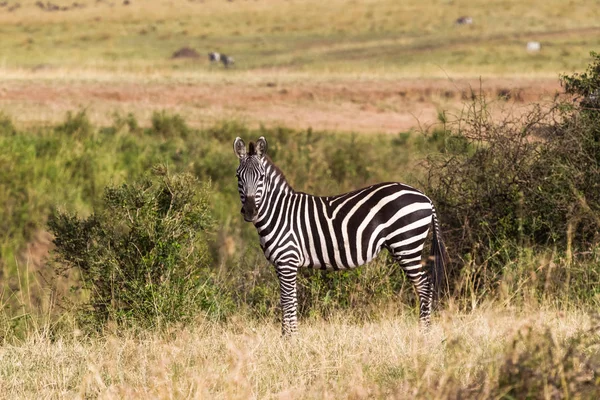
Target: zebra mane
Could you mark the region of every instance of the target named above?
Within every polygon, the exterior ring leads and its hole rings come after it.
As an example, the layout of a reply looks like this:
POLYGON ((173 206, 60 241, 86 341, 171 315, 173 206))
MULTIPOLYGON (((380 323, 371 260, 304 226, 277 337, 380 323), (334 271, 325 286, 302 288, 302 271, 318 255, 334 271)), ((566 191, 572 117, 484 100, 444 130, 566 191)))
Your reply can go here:
POLYGON ((291 187, 287 181, 287 180, 284 174, 280 168, 279 168, 271 159, 268 155, 264 158, 266 162, 266 166, 271 168, 270 169, 274 171, 275 176, 279 176, 287 185, 291 187))
POLYGON ((250 156, 255 155, 256 153, 256 147, 254 142, 249 142, 247 155, 250 156))

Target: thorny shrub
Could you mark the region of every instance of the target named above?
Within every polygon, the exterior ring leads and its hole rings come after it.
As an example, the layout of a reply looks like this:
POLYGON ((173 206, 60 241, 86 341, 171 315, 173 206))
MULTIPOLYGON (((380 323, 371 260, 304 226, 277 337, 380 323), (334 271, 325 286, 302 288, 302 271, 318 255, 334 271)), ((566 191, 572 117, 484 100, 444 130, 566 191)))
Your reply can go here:
POLYGON ((547 106, 534 105, 527 113, 507 116, 503 119, 493 118, 485 98, 477 94, 455 123, 446 123, 443 129, 436 133, 446 139, 441 153, 429 158, 430 170, 426 192, 432 197, 442 219, 445 239, 454 257, 449 274, 451 288, 460 279, 465 265, 485 265, 489 276, 478 276, 479 286, 487 291, 495 283, 488 280, 501 277, 504 265, 526 247, 555 248, 570 255, 592 254, 600 238, 600 113, 589 107, 590 98, 600 83, 600 57, 594 54, 594 63, 585 74, 561 78, 568 95, 579 95, 575 100, 558 96, 547 106))

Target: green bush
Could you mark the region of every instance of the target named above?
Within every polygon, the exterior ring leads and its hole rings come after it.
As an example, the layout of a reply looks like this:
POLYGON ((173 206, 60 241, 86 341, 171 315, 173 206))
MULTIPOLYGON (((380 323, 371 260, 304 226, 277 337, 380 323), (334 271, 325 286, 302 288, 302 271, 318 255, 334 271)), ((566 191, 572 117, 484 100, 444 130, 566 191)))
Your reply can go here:
POLYGON ((16 133, 16 129, 13 124, 11 118, 7 116, 2 113, 0 113, 0 136, 8 136, 15 135, 16 133))
POLYGON ((94 130, 88 118, 85 110, 81 110, 75 114, 69 111, 67 114, 65 122, 64 122, 55 128, 55 132, 64 134, 78 138, 85 138, 89 137, 93 134, 94 130))
MULTIPOLYGON (((298 305, 300 318, 323 317, 327 318, 340 310, 346 310, 349 318, 363 318, 372 319, 381 316, 389 304, 393 304, 393 310, 404 308, 409 312, 417 312, 417 298, 412 286, 399 266, 392 258, 384 254, 368 266, 346 271, 328 271, 309 269, 300 269, 298 277, 298 305)), ((229 271, 229 278, 221 284, 229 288, 234 295, 234 300, 241 306, 247 307, 250 314, 262 318, 278 319, 280 315, 280 297, 279 286, 275 270, 264 258, 264 256, 253 251, 247 251, 229 271)))
POLYGON ((331 155, 328 159, 328 165, 332 180, 339 182, 348 181, 354 181, 363 182, 368 181, 370 175, 367 162, 363 156, 361 146, 357 143, 355 135, 348 144, 341 144, 331 155))
POLYGON ((340 309, 348 310, 352 316, 372 318, 386 304, 394 303, 399 308, 404 306, 409 310, 417 310, 417 299, 411 284, 407 279, 405 274, 394 260, 383 253, 379 258, 368 266, 346 271, 339 271, 303 270, 298 279, 298 302, 300 315, 316 315, 325 317, 340 309))
MULTIPOLYGON (((531 140, 532 133, 546 115, 538 108, 525 117, 529 124, 521 124, 516 121, 497 121, 492 118, 484 98, 478 98, 467 111, 465 119, 455 126, 451 125, 446 128, 447 134, 440 154, 429 157, 430 167, 429 179, 425 192, 433 199, 443 224, 444 237, 455 258, 455 273, 470 259, 479 265, 500 249, 508 250, 508 255, 526 240, 540 236, 541 231, 548 228, 549 216, 539 209, 532 194, 541 187, 538 183, 545 178, 535 173, 539 157, 539 143, 531 140)), ((540 242, 547 244, 549 239, 555 239, 550 234, 559 234, 554 228, 543 237, 539 237, 540 242)), ((506 260, 499 260, 497 265, 500 269, 506 260)))
MULTIPOLYGON (((166 138, 171 138, 178 137, 185 138, 190 134, 190 129, 183 118, 177 114, 171 115, 164 111, 159 112, 153 112, 151 120, 151 128, 147 129, 146 133, 150 135, 157 135, 166 138)), ((132 121, 129 125, 133 125, 132 121)))
POLYGON ((562 83, 567 94, 574 95, 576 100, 585 112, 600 112, 600 54, 595 52, 590 52, 592 60, 585 73, 575 73, 571 76, 565 75, 561 76, 562 83))
POLYGON ((94 326, 100 326, 108 321, 146 326, 158 326, 169 323, 190 321, 200 309, 220 317, 226 313, 230 304, 226 294, 216 288, 210 268, 210 261, 206 236, 212 224, 208 201, 208 186, 203 187, 189 174, 169 174, 164 167, 157 167, 154 176, 132 184, 124 184, 118 187, 109 187, 105 190, 101 207, 85 219, 68 213, 54 212, 48 223, 54 238, 57 265, 77 269, 81 277, 81 284, 87 293, 81 315, 94 326))
POLYGON ((132 113, 128 113, 125 117, 119 114, 115 114, 114 119, 114 126, 116 130, 119 130, 126 126, 130 133, 137 133, 140 129, 139 124, 136 118, 132 113))

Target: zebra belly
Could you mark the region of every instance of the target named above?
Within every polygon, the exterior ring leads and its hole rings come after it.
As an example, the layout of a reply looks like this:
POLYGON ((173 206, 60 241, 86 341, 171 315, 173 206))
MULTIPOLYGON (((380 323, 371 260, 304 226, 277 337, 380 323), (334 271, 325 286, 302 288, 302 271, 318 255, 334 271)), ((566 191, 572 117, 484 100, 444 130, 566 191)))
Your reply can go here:
POLYGON ((343 270, 352 269, 367 264, 377 257, 383 248, 383 244, 378 246, 368 253, 362 263, 357 263, 355 260, 348 256, 351 252, 351 247, 356 247, 356 241, 353 241, 331 253, 326 252, 319 256, 315 254, 306 253, 301 257, 303 261, 300 266, 302 267, 327 270, 343 270), (343 260, 343 262, 338 261, 343 260))

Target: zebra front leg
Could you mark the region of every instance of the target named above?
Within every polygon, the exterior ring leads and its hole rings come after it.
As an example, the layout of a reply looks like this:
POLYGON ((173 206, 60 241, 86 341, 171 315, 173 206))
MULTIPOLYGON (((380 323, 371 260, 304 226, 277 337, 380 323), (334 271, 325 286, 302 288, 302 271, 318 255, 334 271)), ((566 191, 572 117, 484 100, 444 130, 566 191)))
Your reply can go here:
POLYGON ((432 282, 428 273, 427 266, 422 264, 420 256, 418 259, 416 258, 405 260, 400 260, 399 262, 402 268, 408 276, 409 279, 413 284, 417 293, 419 301, 419 318, 421 323, 425 326, 429 326, 432 309, 433 291, 432 282))
POLYGON ((296 288, 297 274, 297 268, 292 266, 277 266, 276 268, 280 286, 280 297, 282 312, 282 336, 288 336, 297 333, 297 292, 296 288))

